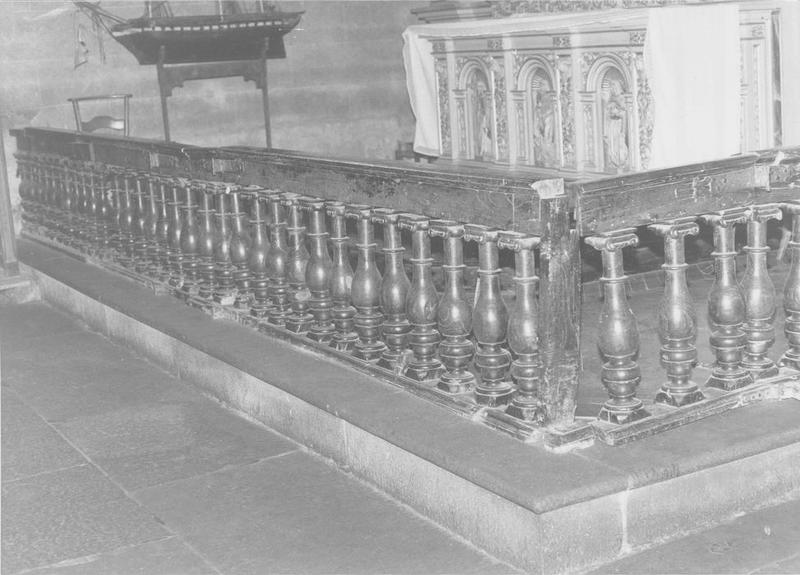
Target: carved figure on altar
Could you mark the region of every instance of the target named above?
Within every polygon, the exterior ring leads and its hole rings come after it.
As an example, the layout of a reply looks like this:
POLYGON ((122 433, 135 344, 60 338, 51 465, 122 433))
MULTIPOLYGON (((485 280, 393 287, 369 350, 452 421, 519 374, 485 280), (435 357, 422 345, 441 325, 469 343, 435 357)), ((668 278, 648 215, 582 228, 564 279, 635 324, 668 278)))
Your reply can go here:
POLYGON ((541 73, 536 73, 533 78, 531 85, 531 92, 533 123, 533 151, 534 161, 536 165, 552 167, 557 165, 556 118, 556 101, 549 82, 541 73))
POLYGON ((617 173, 629 169, 628 112, 625 97, 624 81, 617 70, 612 69, 607 72, 603 82, 602 97, 603 119, 603 136, 604 162, 605 170, 617 173))
POLYGON ((471 112, 474 159, 491 159, 494 155, 494 142, 492 124, 492 96, 489 86, 488 81, 482 71, 475 69, 471 73, 467 88, 467 95, 471 112))

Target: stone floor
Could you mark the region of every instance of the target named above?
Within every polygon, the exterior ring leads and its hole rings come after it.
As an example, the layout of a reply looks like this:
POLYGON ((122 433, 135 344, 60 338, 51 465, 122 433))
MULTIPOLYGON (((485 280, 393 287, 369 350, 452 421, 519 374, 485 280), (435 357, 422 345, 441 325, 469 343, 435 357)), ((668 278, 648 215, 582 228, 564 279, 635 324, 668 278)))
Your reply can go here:
POLYGON ((0 307, 2 394, 2 573, 112 574, 267 573, 512 573, 517 572, 296 444, 221 407, 173 377, 82 326, 73 319, 40 303, 0 307))
MULTIPOLYGON (((0 306, 0 372, 2 387, 2 573, 147 574, 234 573, 517 573, 513 568, 498 561, 294 443, 221 407, 184 383, 43 303, 0 306)), ((800 502, 794 501, 743 516, 733 522, 617 561, 594 573, 800 573, 800 502)))

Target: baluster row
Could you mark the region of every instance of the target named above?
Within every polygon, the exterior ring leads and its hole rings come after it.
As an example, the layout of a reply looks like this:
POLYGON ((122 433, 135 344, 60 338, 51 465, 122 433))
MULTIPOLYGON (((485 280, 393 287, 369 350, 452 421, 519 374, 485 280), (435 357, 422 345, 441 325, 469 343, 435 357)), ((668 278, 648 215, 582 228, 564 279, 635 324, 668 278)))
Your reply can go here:
MULTIPOLYGON (((19 162, 24 222, 59 242, 110 259, 141 274, 168 283, 174 294, 193 302, 214 302, 244 310, 263 327, 274 325, 449 394, 469 394, 481 405, 505 409, 508 414, 526 421, 543 422, 545 412, 541 401, 542 367, 539 359, 535 260, 538 238, 481 226, 260 188, 189 180, 49 157, 21 157, 19 162), (515 253, 514 308, 509 313, 500 288, 500 249, 515 253), (478 244, 478 278, 473 301, 469 303, 465 288, 464 242, 478 244), (439 296, 433 282, 432 238, 442 239, 444 291, 439 296), (405 268, 404 232, 410 237, 410 279, 405 268), (377 230, 381 231, 382 274, 379 270, 377 230), (347 222, 355 226, 355 242, 351 241, 347 222), (351 264, 351 246, 356 254, 354 270, 351 264)), ((766 223, 787 213, 792 215, 791 265, 784 293, 785 332, 790 347, 778 364, 799 369, 800 357, 800 201, 732 209, 701 216, 714 230, 715 280, 708 296, 709 345, 714 354, 713 371, 702 387, 691 378, 697 362, 697 320, 686 277, 684 238, 699 233, 696 218, 689 217, 654 223, 650 228, 663 238, 665 289, 658 313, 664 381, 654 401, 679 408, 705 399, 704 386, 730 391, 776 374, 778 367, 767 355, 774 342, 775 290, 767 270, 766 223), (739 224, 747 226, 747 270, 738 284, 734 232, 739 224)), ((601 252, 603 261, 603 300, 597 345, 603 360, 601 380, 609 395, 598 417, 612 423, 627 423, 649 415, 637 393, 641 378, 637 322, 627 300, 622 250, 639 242, 633 229, 587 238, 587 243, 601 252)))
MULTIPOLYGON (((791 246, 792 261, 784 292, 785 332, 790 347, 778 364, 796 369, 800 368, 800 239, 800 201, 782 205, 772 204, 735 208, 701 216, 714 230, 714 281, 708 296, 709 345, 714 354, 714 362, 705 386, 731 391, 778 374, 778 367, 767 355, 775 340, 776 292, 767 269, 767 224, 771 219, 780 220, 784 211, 794 216, 791 246), (736 272, 735 227, 739 223, 747 226, 747 268, 739 283, 736 272)), ((603 300, 598 337, 598 346, 603 362, 601 378, 609 396, 600 413, 600 418, 615 423, 633 422, 648 415, 636 393, 641 379, 638 362, 639 336, 636 320, 627 299, 622 257, 623 248, 637 245, 638 239, 632 228, 586 239, 587 243, 601 252, 603 263, 603 300)), ((678 407, 701 401, 707 396, 692 379, 693 369, 697 363, 697 322, 693 301, 687 284, 684 242, 686 236, 698 234, 699 228, 695 218, 687 217, 652 224, 650 228, 663 237, 665 286, 658 312, 661 363, 666 372, 666 380, 655 398, 657 403, 678 407)))

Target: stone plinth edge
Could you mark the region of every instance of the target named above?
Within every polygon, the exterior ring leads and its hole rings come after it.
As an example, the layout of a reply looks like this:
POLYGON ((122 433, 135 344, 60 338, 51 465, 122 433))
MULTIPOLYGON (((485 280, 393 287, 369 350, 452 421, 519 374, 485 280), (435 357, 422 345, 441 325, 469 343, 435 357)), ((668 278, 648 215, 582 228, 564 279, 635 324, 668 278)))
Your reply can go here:
MULTIPOLYGON (((89 266, 53 252, 47 265, 36 266, 46 248, 28 246, 26 259, 38 281, 44 300, 82 318, 91 328, 131 348, 215 398, 332 460, 495 556, 528 573, 551 574, 581 572, 645 548, 729 520, 741 513, 800 495, 800 443, 791 440, 777 447, 680 475, 644 482, 633 481, 623 473, 613 473, 589 496, 576 497, 572 502, 535 505, 501 494, 503 490, 468 476, 447 460, 459 458, 459 453, 446 454, 438 461, 428 452, 414 450, 407 439, 397 441, 388 425, 386 434, 372 423, 359 424, 355 408, 347 410, 346 400, 361 401, 360 397, 342 398, 342 407, 328 405, 322 407, 270 383, 268 374, 243 372, 234 361, 190 344, 180 331, 187 326, 156 327, 110 305, 92 286, 84 289, 60 280, 55 258, 65 258, 64 267, 89 266)), ((283 352, 304 354, 306 364, 322 361, 329 371, 340 369, 336 364, 276 341, 283 352)), ((130 296, 147 306, 148 298, 162 298, 131 282, 130 296)), ((531 451, 531 465, 556 465, 559 455, 547 454, 548 460, 534 461, 540 454, 531 451)), ((397 414, 413 426, 413 411, 397 414)), ((388 388, 387 397, 401 392, 388 388)), ((92 274, 108 273, 91 267, 92 274)), ((426 436, 426 442, 436 442, 436 437, 426 436)), ((212 332, 215 322, 207 318, 212 332)), ((459 418, 451 413, 441 417, 459 418)))

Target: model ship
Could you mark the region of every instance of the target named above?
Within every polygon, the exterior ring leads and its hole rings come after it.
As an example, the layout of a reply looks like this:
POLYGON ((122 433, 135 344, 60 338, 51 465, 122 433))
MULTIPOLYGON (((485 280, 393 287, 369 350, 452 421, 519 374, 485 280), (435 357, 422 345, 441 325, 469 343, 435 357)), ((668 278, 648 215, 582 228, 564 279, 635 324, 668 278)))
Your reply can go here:
POLYGON ((132 53, 141 65, 193 63, 282 58, 286 56, 283 37, 298 24, 303 12, 283 12, 270 5, 260 4, 260 11, 243 11, 237 2, 227 0, 218 2, 217 14, 174 16, 168 2, 145 2, 145 14, 135 19, 123 19, 101 8, 98 3, 75 1, 76 6, 107 30, 111 36, 132 53))

